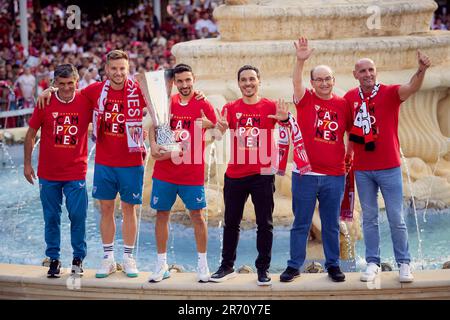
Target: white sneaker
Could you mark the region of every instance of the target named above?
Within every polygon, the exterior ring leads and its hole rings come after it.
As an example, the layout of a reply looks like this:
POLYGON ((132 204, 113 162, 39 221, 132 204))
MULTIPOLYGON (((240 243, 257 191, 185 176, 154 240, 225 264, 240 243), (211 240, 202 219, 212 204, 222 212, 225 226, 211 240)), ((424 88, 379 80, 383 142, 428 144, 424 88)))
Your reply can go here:
POLYGON ((129 257, 124 257, 123 263, 123 267, 122 271, 129 277, 137 277, 139 272, 136 266, 136 262, 133 256, 129 255, 127 256, 129 257))
POLYGON ((166 263, 162 265, 157 265, 155 271, 151 274, 149 278, 149 282, 159 282, 170 277, 170 272, 167 263, 166 263))
POLYGON ((368 263, 367 267, 365 272, 362 273, 360 277, 360 281, 366 282, 370 282, 374 281, 381 271, 381 268, 375 263, 368 263))
POLYGON ((109 276, 111 274, 117 271, 117 267, 116 262, 112 259, 103 258, 101 265, 101 268, 97 270, 95 277, 98 278, 105 278, 109 276))
POLYGON ((413 282, 414 278, 412 272, 411 274, 411 269, 409 264, 407 264, 403 263, 405 264, 400 264, 399 275, 399 279, 400 283, 408 283, 413 282))
POLYGON ((210 278, 210 272, 208 266, 209 265, 198 265, 197 270, 197 278, 199 282, 208 282, 210 278))

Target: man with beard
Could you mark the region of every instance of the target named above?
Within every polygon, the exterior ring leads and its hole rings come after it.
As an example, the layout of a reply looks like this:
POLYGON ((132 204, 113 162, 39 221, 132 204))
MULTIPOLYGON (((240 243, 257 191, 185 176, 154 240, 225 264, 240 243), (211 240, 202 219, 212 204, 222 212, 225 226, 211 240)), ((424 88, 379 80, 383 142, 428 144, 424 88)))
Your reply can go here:
POLYGON ((155 227, 155 233, 157 248, 157 262, 155 270, 150 276, 149 282, 157 282, 170 277, 167 261, 168 224, 170 215, 170 211, 178 194, 183 201, 190 214, 190 218, 193 223, 198 254, 197 277, 200 282, 208 282, 210 277, 207 259, 207 226, 201 210, 206 207, 204 184, 204 152, 205 148, 204 135, 206 129, 213 128, 216 122, 216 117, 212 106, 207 100, 199 100, 195 98, 194 86, 195 78, 190 66, 183 64, 179 64, 173 69, 174 83, 179 92, 170 98, 170 126, 175 136, 176 141, 180 146, 181 152, 165 152, 163 146, 156 145, 154 128, 150 128, 150 138, 152 154, 156 161, 154 166, 151 202, 151 207, 157 211, 155 227))
POLYGON ((255 263, 257 270, 257 284, 263 286, 272 284, 268 271, 270 266, 273 235, 273 221, 272 217, 274 206, 273 194, 275 190, 274 182, 273 159, 275 148, 273 144, 273 131, 277 121, 289 122, 289 117, 286 105, 280 102, 278 106, 275 102, 259 96, 260 76, 259 70, 255 66, 245 65, 238 70, 237 78, 242 97, 225 105, 222 111, 222 115, 218 121, 217 127, 223 134, 229 127, 231 131, 231 156, 224 179, 224 200, 225 204, 222 261, 220 267, 211 277, 210 281, 217 282, 222 282, 235 276, 234 265, 240 230, 240 223, 243 216, 244 206, 250 194, 255 210, 257 229, 257 244, 258 256, 255 263))

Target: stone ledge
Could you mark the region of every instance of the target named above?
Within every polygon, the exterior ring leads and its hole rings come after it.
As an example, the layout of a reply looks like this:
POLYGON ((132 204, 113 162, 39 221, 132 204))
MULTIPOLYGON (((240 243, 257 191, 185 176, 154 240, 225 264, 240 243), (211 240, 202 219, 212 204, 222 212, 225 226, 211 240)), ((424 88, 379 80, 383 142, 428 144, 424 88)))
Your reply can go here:
POLYGON ((95 279, 95 270, 86 270, 83 278, 72 280, 67 272, 59 279, 46 279, 47 268, 43 267, 26 265, 0 264, 0 299, 178 299, 210 300, 223 299, 242 299, 267 300, 290 299, 353 299, 357 300, 374 299, 450 299, 450 270, 431 270, 414 272, 415 280, 412 284, 399 284, 397 272, 383 272, 380 279, 379 283, 364 283, 359 281, 359 273, 346 273, 347 279, 344 283, 335 283, 330 280, 325 273, 317 274, 303 274, 292 283, 282 283, 278 281, 278 274, 272 274, 273 286, 265 287, 256 286, 256 274, 240 274, 235 278, 223 283, 198 283, 194 273, 176 273, 170 278, 159 283, 147 283, 149 272, 143 272, 136 278, 128 278, 122 273, 116 273, 105 279, 95 279))
POLYGON ((278 40, 298 37, 300 32, 307 35, 311 39, 333 39, 357 37, 362 35, 370 37, 388 35, 406 35, 418 32, 423 32, 429 29, 429 22, 436 7, 435 1, 423 0, 414 2, 401 0, 383 0, 375 2, 371 0, 361 0, 356 2, 332 0, 330 4, 325 5, 312 1, 285 1, 262 1, 260 5, 250 4, 233 6, 227 5, 218 7, 214 12, 214 16, 217 20, 222 39, 234 41, 259 40, 278 40), (376 28, 369 24, 375 13, 380 15, 380 25, 376 28))

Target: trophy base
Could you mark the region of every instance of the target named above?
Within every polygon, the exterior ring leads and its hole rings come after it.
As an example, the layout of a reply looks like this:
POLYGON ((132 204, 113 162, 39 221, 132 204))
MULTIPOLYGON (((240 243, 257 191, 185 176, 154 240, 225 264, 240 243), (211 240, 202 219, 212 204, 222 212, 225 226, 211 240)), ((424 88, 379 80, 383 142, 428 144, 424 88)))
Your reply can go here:
POLYGON ((177 152, 181 151, 181 148, 179 144, 177 143, 172 143, 170 144, 165 144, 160 146, 164 147, 167 151, 168 152, 177 152))

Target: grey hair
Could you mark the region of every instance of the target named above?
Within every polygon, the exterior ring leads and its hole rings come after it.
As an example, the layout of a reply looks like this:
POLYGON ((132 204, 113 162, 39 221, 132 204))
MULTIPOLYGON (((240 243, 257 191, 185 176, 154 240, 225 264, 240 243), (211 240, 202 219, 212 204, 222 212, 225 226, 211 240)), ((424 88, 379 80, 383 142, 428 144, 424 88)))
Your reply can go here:
POLYGON ((79 77, 78 71, 74 65, 70 64, 63 64, 57 66, 54 72, 54 82, 58 77, 67 78, 74 78, 78 81, 79 77))

